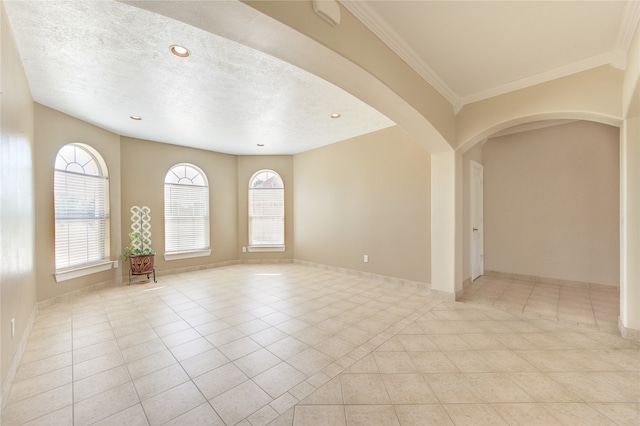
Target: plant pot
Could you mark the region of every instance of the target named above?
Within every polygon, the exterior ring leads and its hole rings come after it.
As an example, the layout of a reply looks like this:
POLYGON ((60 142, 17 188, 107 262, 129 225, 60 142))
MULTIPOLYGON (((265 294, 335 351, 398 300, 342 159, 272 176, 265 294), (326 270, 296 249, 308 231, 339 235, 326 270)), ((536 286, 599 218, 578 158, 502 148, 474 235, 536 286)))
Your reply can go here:
POLYGON ((150 254, 148 255, 132 255, 129 257, 131 272, 132 275, 144 275, 149 274, 153 272, 154 266, 154 262, 155 254, 150 254))

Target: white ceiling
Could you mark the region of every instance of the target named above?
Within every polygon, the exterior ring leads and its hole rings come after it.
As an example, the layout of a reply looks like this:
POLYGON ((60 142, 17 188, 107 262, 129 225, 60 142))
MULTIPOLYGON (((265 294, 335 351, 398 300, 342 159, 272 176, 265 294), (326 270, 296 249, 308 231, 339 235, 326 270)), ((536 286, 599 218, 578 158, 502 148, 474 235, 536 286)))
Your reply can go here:
MULTIPOLYGON (((293 154, 394 125, 390 120, 339 88, 296 67, 255 50, 169 18, 113 0, 32 1, 24 0, 3 0, 35 101, 122 135, 235 154, 293 154), (168 47, 175 43, 185 44, 193 54, 185 60, 171 55, 168 47), (338 120, 328 118, 333 111, 343 114, 338 120), (143 116, 141 121, 130 120, 129 115, 143 116)), ((454 112, 474 101, 605 64, 624 69, 629 40, 640 16, 639 1, 442 1, 361 0, 341 2, 453 104, 454 112)), ((198 7, 201 2, 179 2, 181 7, 198 7)), ((207 13, 224 13, 224 8, 207 7, 207 13)))
POLYGON ((355 1, 343 0, 344 5, 454 105, 457 110, 469 103, 606 64, 623 69, 626 64, 626 53, 640 14, 639 2, 610 0, 598 1, 453 1, 416 1, 396 0, 374 1, 355 1))

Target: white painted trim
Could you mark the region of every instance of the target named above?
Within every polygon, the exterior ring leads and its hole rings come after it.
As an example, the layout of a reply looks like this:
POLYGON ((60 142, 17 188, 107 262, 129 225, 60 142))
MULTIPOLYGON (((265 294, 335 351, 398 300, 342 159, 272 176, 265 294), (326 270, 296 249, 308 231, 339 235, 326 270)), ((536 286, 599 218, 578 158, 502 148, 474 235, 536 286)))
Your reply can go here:
POLYGON ((484 176, 483 165, 473 160, 470 160, 470 198, 469 202, 470 208, 470 224, 472 228, 469 231, 471 236, 470 240, 471 256, 470 254, 471 263, 470 267, 471 275, 471 282, 484 274, 485 267, 484 262, 484 203, 483 182, 484 176), (481 216, 479 226, 477 230, 479 236, 480 248, 477 253, 474 240, 475 236, 474 232, 476 232, 473 227, 474 221, 474 216, 478 210, 481 216), (474 182, 474 178, 476 170, 480 172, 480 205, 476 205, 477 196, 474 182), (477 258, 479 258, 480 269, 478 275, 474 277, 476 262, 477 258))
POLYGON ((54 275, 56 282, 61 282, 72 279, 112 269, 113 265, 113 261, 105 261, 99 263, 72 269, 56 273, 54 275))
POLYGON ((623 338, 640 342, 640 330, 629 328, 624 326, 623 322, 621 317, 618 317, 618 328, 620 333, 623 338))
POLYGON ((579 288, 611 292, 620 293, 620 287, 617 285, 612 285, 593 283, 578 281, 560 279, 547 277, 543 277, 516 273, 489 270, 485 270, 485 276, 515 280, 532 282, 545 284, 549 284, 567 287, 579 288))
POLYGON ((553 119, 551 120, 533 121, 519 125, 513 126, 493 134, 491 137, 492 138, 515 134, 523 132, 531 131, 555 126, 560 125, 569 124, 580 120, 572 119, 553 119))
POLYGON ((336 0, 312 0, 314 12, 334 27, 339 25, 341 17, 339 5, 336 0))
POLYGON ((247 246, 248 252, 284 252, 286 249, 285 245, 279 245, 275 246, 247 246))
POLYGON ((201 250, 184 252, 168 253, 164 253, 164 260, 167 261, 177 260, 190 258, 211 256, 211 249, 201 250))
POLYGON ((626 56, 628 51, 635 31, 640 19, 640 2, 636 1, 631 1, 626 4, 616 43, 613 49, 616 52, 620 52, 626 56))
POLYGON ((429 67, 385 21, 365 2, 344 0, 341 4, 366 26, 436 90, 452 104, 454 114, 458 113, 465 105, 542 83, 607 64, 623 70, 626 66, 626 56, 635 30, 640 20, 640 2, 635 1, 627 3, 616 43, 612 50, 606 53, 561 67, 468 95, 464 96, 459 95, 441 79, 439 75, 429 67))
POLYGON ((27 323, 21 337, 8 371, 4 379, 0 388, 0 410, 4 409, 7 402, 19 367, 26 349, 27 344, 32 331, 33 327, 39 308, 37 303, 32 309, 32 310, 27 323))
POLYGON ((408 46, 392 27, 388 26, 385 22, 366 2, 354 1, 341 1, 342 5, 367 27, 388 46, 439 93, 455 107, 460 103, 460 96, 453 91, 420 57, 415 51, 408 46))
POLYGON ((603 54, 544 72, 528 77, 523 78, 506 84, 498 86, 463 97, 462 104, 464 105, 483 100, 532 86, 550 81, 601 66, 613 63, 613 52, 603 54))
POLYGON ((430 290, 430 284, 423 282, 409 280, 377 274, 334 266, 295 259, 294 258, 293 263, 305 266, 323 269, 330 271, 360 278, 381 281, 389 284, 421 289, 426 290, 430 290))

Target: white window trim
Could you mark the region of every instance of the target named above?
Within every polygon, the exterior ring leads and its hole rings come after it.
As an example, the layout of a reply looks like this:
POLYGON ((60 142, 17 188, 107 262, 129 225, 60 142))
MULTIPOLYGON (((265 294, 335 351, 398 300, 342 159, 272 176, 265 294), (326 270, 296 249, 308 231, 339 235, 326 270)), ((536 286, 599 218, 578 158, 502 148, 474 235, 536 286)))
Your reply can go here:
POLYGON ((113 268, 113 261, 108 260, 101 262, 70 269, 64 270, 54 274, 55 282, 60 282, 89 275, 96 273, 105 271, 113 268))
MULTIPOLYGON (((282 202, 285 203, 285 198, 284 181, 279 173, 271 169, 263 169, 254 173, 249 180, 248 197, 248 213, 247 217, 248 221, 248 234, 249 244, 247 247, 247 252, 283 252, 286 250, 285 241, 285 229, 283 229, 282 238, 282 244, 280 244, 273 242, 265 244, 250 244, 253 242, 252 233, 252 217, 256 217, 260 215, 252 216, 251 213, 252 209, 251 196, 252 191, 259 191, 265 189, 278 189, 282 191, 282 202), (259 175, 266 172, 271 173, 279 178, 281 186, 274 188, 255 188, 251 185, 259 175)), ((282 218, 283 227, 286 228, 285 215, 286 208, 283 203, 282 216, 276 216, 282 218)))
POLYGON ((283 252, 287 249, 285 245, 271 245, 269 246, 248 246, 248 251, 251 252, 283 252))
MULTIPOLYGON (((63 176, 76 175, 86 178, 94 178, 104 180, 104 197, 103 202, 104 216, 92 218, 104 222, 104 231, 99 240, 102 244, 100 251, 104 257, 83 262, 74 265, 58 268, 57 258, 58 254, 54 249, 56 259, 54 277, 57 283, 59 282, 100 272, 111 269, 110 252, 109 242, 111 233, 110 228, 110 195, 108 169, 103 157, 99 152, 92 147, 83 143, 77 143, 73 142, 65 145, 58 150, 54 164, 54 183, 59 171, 63 176), (61 155, 61 151, 68 147, 79 150, 83 152, 89 157, 89 161, 85 163, 81 166, 84 171, 70 171, 65 168, 58 168, 58 159, 61 158, 67 165, 76 162, 75 157, 73 161, 67 160, 61 155), (88 163, 93 165, 89 172, 84 168, 88 163)), ((62 223, 67 223, 68 218, 62 218, 62 223)), ((59 212, 54 208, 54 217, 59 212)), ((54 200, 56 197, 56 188, 54 188, 54 200)), ((59 219, 55 219, 56 227, 59 219)), ((57 232, 54 240, 57 242, 57 232)))
POLYGON ((167 261, 176 260, 191 258, 210 256, 211 254, 211 249, 206 249, 204 250, 198 250, 181 252, 165 253, 163 258, 167 261))
MULTIPOLYGON (((165 245, 170 245, 167 241, 168 236, 167 225, 167 216, 166 212, 167 206, 167 201, 166 192, 167 186, 181 186, 197 188, 206 188, 206 216, 197 216, 197 218, 205 218, 205 228, 203 234, 205 238, 204 244, 189 244, 192 246, 169 247, 183 250, 179 251, 166 251, 163 258, 168 261, 173 260, 210 256, 211 252, 210 245, 210 196, 209 192, 210 190, 207 177, 203 170, 191 163, 180 163, 171 167, 165 176, 164 183, 165 195, 164 199, 165 211, 164 225, 165 231, 165 245), (192 177, 178 175, 174 170, 181 167, 189 168, 197 172, 196 177, 202 180, 202 184, 195 184, 192 177), (182 178, 189 180, 189 184, 179 183, 182 178), (170 182, 166 181, 171 177, 170 182)), ((170 218, 176 218, 174 215, 170 218)))

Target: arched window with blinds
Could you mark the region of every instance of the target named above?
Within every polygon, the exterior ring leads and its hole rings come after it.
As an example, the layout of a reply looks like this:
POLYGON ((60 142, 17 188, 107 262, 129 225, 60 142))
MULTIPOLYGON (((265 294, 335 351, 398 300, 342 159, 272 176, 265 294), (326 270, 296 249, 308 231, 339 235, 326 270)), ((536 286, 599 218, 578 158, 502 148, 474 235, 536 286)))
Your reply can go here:
POLYGON ((284 186, 283 181, 279 174, 272 170, 260 170, 250 178, 248 193, 248 219, 249 251, 285 251, 285 237, 284 233, 285 227, 284 186))
POLYGON ((165 259, 170 260, 189 257, 207 256, 211 253, 209 243, 209 190, 207 178, 203 171, 193 164, 181 163, 172 167, 166 175, 164 183, 165 213, 165 259))
POLYGON ((54 166, 54 201, 55 223, 55 267, 58 281, 75 277, 71 276, 63 277, 66 272, 109 262, 110 252, 109 184, 107 167, 101 155, 87 144, 72 143, 64 146, 58 151, 54 166))

